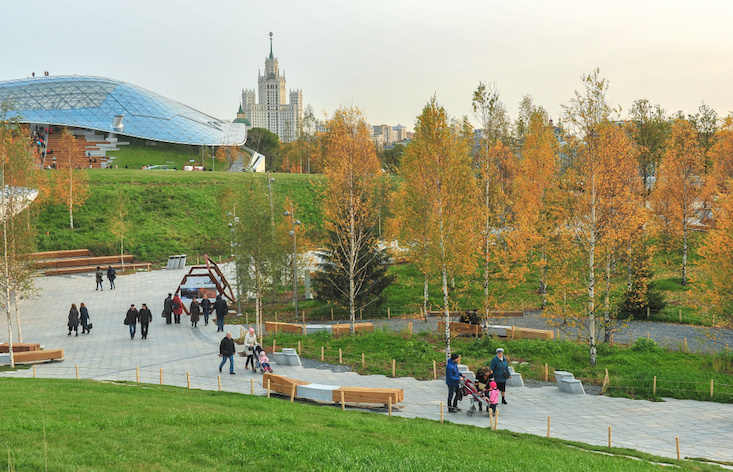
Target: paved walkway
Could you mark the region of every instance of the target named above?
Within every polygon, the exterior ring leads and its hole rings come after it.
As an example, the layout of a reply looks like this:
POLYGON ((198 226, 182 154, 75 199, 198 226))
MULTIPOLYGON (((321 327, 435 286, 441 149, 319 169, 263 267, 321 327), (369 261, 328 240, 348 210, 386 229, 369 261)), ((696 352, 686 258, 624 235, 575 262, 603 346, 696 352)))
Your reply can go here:
MULTIPOLYGON (((78 364, 80 377, 96 379, 136 380, 136 368, 140 368, 140 382, 159 383, 161 374, 165 384, 186 387, 188 371, 192 388, 218 389, 218 347, 221 336, 213 323, 193 329, 185 316, 181 325, 166 325, 160 314, 166 293, 173 291, 187 270, 164 271, 118 276, 116 290, 94 291, 94 274, 38 278, 39 297, 21 302, 24 341, 41 343, 45 348, 64 348, 66 358, 63 362, 38 365, 36 370, 39 377, 74 378, 78 364), (122 319, 131 303, 147 303, 154 316, 147 341, 138 335, 132 341, 122 319), (90 335, 67 336, 66 322, 70 304, 86 302, 94 327, 90 335)), ((551 415, 551 436, 599 445, 608 444, 608 428, 612 426, 612 446, 631 448, 668 457, 676 457, 675 436, 680 438, 682 456, 701 457, 722 461, 733 461, 733 405, 669 399, 661 403, 595 396, 580 396, 561 393, 556 387, 510 388, 507 394, 509 405, 499 405, 499 428, 544 436, 547 432, 547 418, 551 415)), ((440 416, 439 402, 445 400, 447 390, 443 381, 418 381, 412 378, 394 379, 376 375, 370 376, 272 364, 276 373, 316 383, 334 385, 396 387, 405 389, 405 401, 393 410, 394 415, 438 420, 440 416)), ((264 395, 260 375, 244 370, 244 357, 235 359, 236 375, 221 374, 221 390, 264 395)), ((446 421, 488 427, 489 421, 485 413, 470 418, 464 413, 468 402, 464 399, 462 413, 445 414, 446 421)), ((7 325, 4 316, 0 323, 0 342, 6 342, 7 325)), ((33 375, 29 369, 0 375, 26 377, 33 375)), ((238 337, 240 326, 227 326, 238 337)), ((374 408, 378 412, 385 413, 385 408, 374 408)))

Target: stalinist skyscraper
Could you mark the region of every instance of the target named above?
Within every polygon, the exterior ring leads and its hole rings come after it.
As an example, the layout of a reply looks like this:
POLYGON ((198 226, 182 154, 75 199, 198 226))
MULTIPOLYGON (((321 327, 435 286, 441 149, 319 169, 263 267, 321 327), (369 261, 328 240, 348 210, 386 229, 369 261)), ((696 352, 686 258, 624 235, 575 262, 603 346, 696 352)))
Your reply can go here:
POLYGON ((254 89, 243 89, 240 112, 238 118, 243 118, 250 122, 251 127, 264 128, 278 135, 282 142, 291 142, 297 138, 297 131, 303 117, 303 103, 302 90, 298 89, 289 91, 289 104, 286 100, 286 82, 285 75, 280 76, 278 62, 272 51, 272 39, 273 33, 270 33, 270 53, 265 62, 265 69, 264 74, 258 72, 259 102, 256 102, 256 94, 254 89))

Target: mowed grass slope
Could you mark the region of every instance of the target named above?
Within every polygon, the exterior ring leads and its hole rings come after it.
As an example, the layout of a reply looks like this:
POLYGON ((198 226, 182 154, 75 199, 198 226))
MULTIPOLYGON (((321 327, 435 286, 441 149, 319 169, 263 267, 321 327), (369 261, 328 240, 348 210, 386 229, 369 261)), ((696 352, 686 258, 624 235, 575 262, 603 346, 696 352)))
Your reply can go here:
MULTIPOLYGON (((146 385, 100 383, 89 381, 35 379, 0 379, 0 448, 0 470, 45 470, 46 453, 49 471, 185 471, 280 470, 357 471, 416 471, 437 470, 470 471, 495 465, 503 471, 524 471, 595 470, 631 472, 659 470, 661 465, 649 463, 648 459, 676 463, 631 451, 612 450, 637 455, 641 460, 595 454, 561 441, 420 419, 406 419, 355 411, 343 412, 338 408, 292 403, 279 399, 146 385)), ((711 465, 685 461, 680 464, 686 470, 722 470, 711 465)))

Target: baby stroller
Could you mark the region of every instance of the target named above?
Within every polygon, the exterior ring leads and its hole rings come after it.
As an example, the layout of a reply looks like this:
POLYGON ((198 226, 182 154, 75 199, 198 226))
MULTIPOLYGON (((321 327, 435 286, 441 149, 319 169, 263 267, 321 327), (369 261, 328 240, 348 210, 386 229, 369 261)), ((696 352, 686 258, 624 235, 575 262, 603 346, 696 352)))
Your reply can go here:
POLYGON ((462 395, 469 398, 469 408, 467 411, 467 416, 470 417, 476 412, 476 405, 485 405, 487 413, 490 409, 490 405, 489 398, 483 394, 483 392, 479 391, 473 381, 469 379, 464 379, 460 381, 459 386, 462 395))
POLYGON ((264 366, 260 361, 260 354, 265 352, 263 348, 258 344, 254 346, 253 351, 254 356, 255 368, 260 370, 260 372, 264 374, 266 372, 272 373, 273 371, 270 365, 267 361, 264 366))

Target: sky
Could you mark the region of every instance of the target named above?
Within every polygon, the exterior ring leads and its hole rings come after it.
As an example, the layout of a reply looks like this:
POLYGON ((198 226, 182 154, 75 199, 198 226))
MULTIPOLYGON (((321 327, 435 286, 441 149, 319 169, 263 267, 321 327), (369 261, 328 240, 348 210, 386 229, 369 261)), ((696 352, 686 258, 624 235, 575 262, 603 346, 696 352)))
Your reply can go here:
POLYGON ((556 120, 581 85, 581 77, 597 68, 609 82, 608 101, 625 116, 635 100, 644 98, 672 113, 694 114, 703 101, 723 116, 733 110, 733 1, 708 1, 648 0, 601 2, 585 0, 526 1, 300 0, 264 1, 226 0, 132 0, 116 1, 66 0, 0 1, 0 80, 23 78, 48 70, 51 75, 90 75, 108 77, 132 83, 218 118, 234 120, 243 88, 257 88, 257 77, 270 50, 269 33, 273 32, 273 51, 287 80, 287 89, 302 89, 305 104, 310 104, 319 118, 332 115, 340 106, 358 106, 371 124, 403 125, 413 130, 415 120, 432 96, 454 117, 468 116, 476 125, 471 106, 472 93, 482 81, 495 87, 512 118, 516 118, 518 102, 528 94, 556 120))

